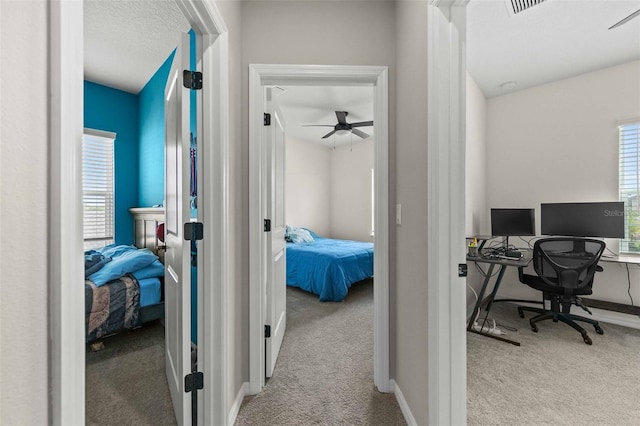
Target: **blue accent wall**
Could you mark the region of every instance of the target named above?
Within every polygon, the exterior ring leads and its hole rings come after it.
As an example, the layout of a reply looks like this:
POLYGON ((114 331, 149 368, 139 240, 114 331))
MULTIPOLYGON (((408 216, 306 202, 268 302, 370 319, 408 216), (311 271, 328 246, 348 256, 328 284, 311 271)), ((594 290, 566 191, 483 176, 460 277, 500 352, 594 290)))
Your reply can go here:
POLYGON ((138 96, 122 91, 87 81, 84 81, 84 127, 117 133, 114 150, 115 172, 115 240, 116 244, 133 244, 133 221, 128 209, 138 205, 138 140, 139 131, 138 126, 139 121, 138 96))
POLYGON ((148 82, 138 95, 139 99, 139 114, 140 118, 139 137, 139 179, 138 183, 139 191, 138 205, 142 207, 147 207, 164 203, 164 177, 165 159, 164 155, 165 133, 165 117, 164 98, 165 88, 175 52, 174 50, 148 82))

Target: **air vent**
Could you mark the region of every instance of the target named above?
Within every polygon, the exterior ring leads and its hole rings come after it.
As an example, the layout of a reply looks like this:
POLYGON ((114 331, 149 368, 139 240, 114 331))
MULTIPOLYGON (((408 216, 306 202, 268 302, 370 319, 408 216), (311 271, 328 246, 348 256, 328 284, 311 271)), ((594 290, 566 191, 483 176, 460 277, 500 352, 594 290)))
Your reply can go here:
POLYGON ((544 2, 546 0, 505 0, 507 4, 509 11, 513 13, 514 15, 544 2))

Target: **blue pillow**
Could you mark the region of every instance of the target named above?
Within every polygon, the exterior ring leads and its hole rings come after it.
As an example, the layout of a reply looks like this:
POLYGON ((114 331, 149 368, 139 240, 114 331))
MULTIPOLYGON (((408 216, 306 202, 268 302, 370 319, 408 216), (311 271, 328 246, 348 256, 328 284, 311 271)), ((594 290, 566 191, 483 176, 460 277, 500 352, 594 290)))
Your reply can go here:
POLYGON ((100 286, 112 280, 120 277, 128 273, 134 272, 149 265, 157 259, 157 256, 147 249, 136 250, 127 250, 112 258, 112 261, 106 264, 98 271, 88 277, 96 286, 100 286))
POLYGON ((139 250, 135 246, 131 245, 123 245, 111 244, 99 249, 98 252, 99 252, 106 257, 114 258, 119 256, 128 251, 139 250))
POLYGON ((309 242, 313 242, 314 240, 309 231, 303 228, 294 227, 286 226, 285 231, 285 240, 295 243, 309 242))
POLYGON ((132 273, 137 280, 140 281, 144 279, 156 277, 164 277, 164 273, 165 269, 164 265, 158 260, 154 260, 151 264, 132 273))

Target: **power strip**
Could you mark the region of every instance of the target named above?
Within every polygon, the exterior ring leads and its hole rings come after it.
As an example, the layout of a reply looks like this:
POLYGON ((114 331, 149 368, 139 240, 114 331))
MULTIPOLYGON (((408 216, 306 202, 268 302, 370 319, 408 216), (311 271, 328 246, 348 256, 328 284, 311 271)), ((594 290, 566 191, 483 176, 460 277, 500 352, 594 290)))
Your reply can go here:
POLYGON ((492 327, 491 326, 490 328, 488 324, 482 327, 476 322, 473 323, 472 329, 477 332, 494 335, 498 336, 502 335, 506 333, 501 330, 497 327, 496 328, 495 321, 492 327))

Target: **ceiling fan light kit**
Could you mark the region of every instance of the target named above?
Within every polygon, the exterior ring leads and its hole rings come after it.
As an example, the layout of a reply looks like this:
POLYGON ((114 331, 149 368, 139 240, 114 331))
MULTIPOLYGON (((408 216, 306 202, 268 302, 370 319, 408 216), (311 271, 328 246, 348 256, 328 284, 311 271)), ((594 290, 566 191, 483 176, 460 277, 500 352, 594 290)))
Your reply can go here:
POLYGON ((334 125, 302 125, 305 127, 317 126, 318 127, 333 127, 334 129, 322 137, 323 140, 337 133, 342 131, 349 132, 358 136, 364 139, 369 137, 370 135, 353 127, 362 127, 373 126, 373 121, 366 121, 351 123, 347 123, 346 118, 349 112, 343 111, 335 111, 338 123, 334 125))

